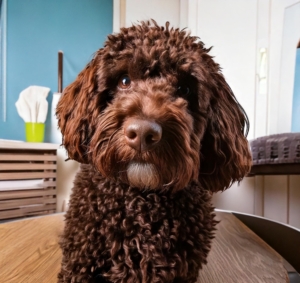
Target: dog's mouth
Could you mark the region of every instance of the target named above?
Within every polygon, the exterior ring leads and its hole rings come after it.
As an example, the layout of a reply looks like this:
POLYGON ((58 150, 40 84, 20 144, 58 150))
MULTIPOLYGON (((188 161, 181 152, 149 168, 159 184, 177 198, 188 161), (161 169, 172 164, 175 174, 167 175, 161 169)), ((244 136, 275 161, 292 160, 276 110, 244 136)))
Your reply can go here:
POLYGON ((127 177, 129 184, 133 187, 143 188, 148 189, 157 189, 159 185, 160 181, 159 175, 157 170, 154 164, 150 163, 134 161, 132 161, 128 164, 127 171, 127 177))

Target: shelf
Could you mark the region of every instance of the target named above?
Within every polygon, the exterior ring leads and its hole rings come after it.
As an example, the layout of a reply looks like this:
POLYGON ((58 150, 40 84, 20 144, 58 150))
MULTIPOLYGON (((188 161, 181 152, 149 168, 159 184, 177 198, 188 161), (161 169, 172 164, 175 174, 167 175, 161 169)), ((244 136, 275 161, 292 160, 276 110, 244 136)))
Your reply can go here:
POLYGON ((253 165, 249 174, 248 173, 248 177, 259 175, 300 175, 300 163, 282 163, 280 164, 269 164, 253 165))
POLYGON ((6 140, 0 139, 0 149, 24 149, 43 150, 56 150, 60 148, 60 146, 59 144, 47 143, 33 143, 21 141, 10 140, 6 140))

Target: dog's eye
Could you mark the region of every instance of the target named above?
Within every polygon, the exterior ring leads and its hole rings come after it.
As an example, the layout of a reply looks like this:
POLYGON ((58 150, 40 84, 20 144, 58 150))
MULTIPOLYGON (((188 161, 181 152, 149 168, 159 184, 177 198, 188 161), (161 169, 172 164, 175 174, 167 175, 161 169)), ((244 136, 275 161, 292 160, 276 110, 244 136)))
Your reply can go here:
POLYGON ((184 85, 180 86, 177 88, 178 93, 183 96, 187 96, 190 92, 190 91, 189 87, 188 87, 184 85))
POLYGON ((127 89, 129 88, 131 84, 131 80, 128 75, 125 75, 121 76, 118 82, 118 87, 122 89, 127 89))

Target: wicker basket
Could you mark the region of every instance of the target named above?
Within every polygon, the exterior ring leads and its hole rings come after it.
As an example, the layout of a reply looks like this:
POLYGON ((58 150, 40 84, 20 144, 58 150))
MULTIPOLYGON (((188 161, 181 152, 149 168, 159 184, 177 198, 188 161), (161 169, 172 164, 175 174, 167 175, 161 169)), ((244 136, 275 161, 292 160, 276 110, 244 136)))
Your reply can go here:
POLYGON ((252 153, 253 165, 263 164, 282 163, 300 163, 300 133, 283 133, 285 134, 280 134, 261 137, 250 141, 250 145, 252 153))

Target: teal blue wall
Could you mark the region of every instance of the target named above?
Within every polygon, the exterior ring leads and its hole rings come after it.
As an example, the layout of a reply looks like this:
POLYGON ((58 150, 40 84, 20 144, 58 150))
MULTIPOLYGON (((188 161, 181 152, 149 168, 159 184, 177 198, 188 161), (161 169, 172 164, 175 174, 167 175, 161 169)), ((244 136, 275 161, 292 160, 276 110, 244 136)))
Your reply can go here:
POLYGON ((8 0, 7 7, 7 121, 0 120, 0 138, 21 140, 25 140, 24 122, 17 113, 15 105, 21 91, 31 85, 37 85, 49 87, 52 91, 48 97, 49 108, 46 126, 45 142, 50 141, 50 104, 53 92, 57 92, 57 52, 61 49, 64 53, 64 70, 63 85, 65 86, 73 81, 77 75, 91 59, 95 51, 102 47, 107 35, 112 32, 113 0, 8 0))
POLYGON ((297 49, 296 62, 295 72, 294 87, 293 104, 292 121, 292 132, 300 132, 300 48, 297 49))

